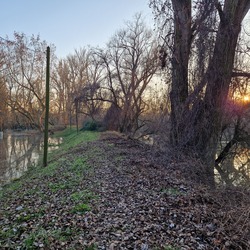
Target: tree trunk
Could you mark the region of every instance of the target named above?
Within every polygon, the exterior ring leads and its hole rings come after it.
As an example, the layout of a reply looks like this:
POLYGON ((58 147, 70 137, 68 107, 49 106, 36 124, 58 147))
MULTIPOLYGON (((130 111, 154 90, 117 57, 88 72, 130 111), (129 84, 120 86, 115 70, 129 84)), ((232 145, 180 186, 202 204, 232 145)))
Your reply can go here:
POLYGON ((175 31, 174 40, 174 47, 172 61, 172 81, 170 97, 171 101, 171 137, 170 137, 172 145, 177 145, 180 138, 181 127, 180 124, 181 118, 186 100, 188 96, 188 67, 190 50, 191 42, 191 0, 187 1, 179 0, 172 0, 172 3, 174 11, 174 27, 175 31))
POLYGON ((196 140, 196 144, 201 157, 206 164, 207 172, 211 178, 209 178, 210 183, 214 186, 213 179, 214 165, 216 152, 218 143, 218 139, 222 129, 222 119, 230 85, 235 53, 236 46, 241 27, 241 23, 244 16, 245 10, 244 5, 245 7, 248 1, 234 1, 230 0, 225 2, 223 13, 221 13, 221 20, 218 31, 213 56, 209 65, 205 79, 207 86, 203 103, 203 112, 201 117, 195 117, 194 120, 199 119, 199 126, 194 127, 194 130, 199 137, 197 146, 197 138, 196 140))
POLYGON ((241 23, 250 6, 250 0, 244 0, 240 1, 232 0, 226 0, 224 3, 224 9, 222 10, 220 5, 217 6, 221 19, 217 34, 214 52, 203 80, 206 87, 204 98, 197 98, 193 103, 192 108, 185 109, 184 107, 187 96, 187 64, 189 48, 189 44, 191 37, 191 33, 182 29, 189 29, 189 10, 190 1, 176 1, 172 0, 176 16, 175 20, 175 42, 174 49, 172 85, 171 102, 172 136, 176 140, 173 142, 179 146, 187 148, 194 151, 203 161, 206 168, 205 172, 207 184, 214 186, 214 172, 215 158, 219 135, 221 134, 223 112, 229 89, 231 79, 234 60, 235 50, 241 26, 241 23), (176 41, 179 37, 183 38, 179 45, 176 41), (182 16, 182 18, 177 17, 179 12, 182 16), (179 11, 176 12, 177 7, 179 11))

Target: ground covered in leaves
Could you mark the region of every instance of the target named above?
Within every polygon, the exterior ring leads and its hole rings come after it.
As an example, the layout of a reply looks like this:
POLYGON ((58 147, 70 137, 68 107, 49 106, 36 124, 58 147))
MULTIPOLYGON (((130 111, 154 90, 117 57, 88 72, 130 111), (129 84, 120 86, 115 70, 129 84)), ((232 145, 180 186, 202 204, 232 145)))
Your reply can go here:
POLYGON ((193 163, 175 159, 174 155, 166 155, 143 143, 130 139, 126 139, 119 135, 107 133, 98 140, 83 143, 59 154, 51 160, 47 168, 34 170, 22 179, 7 186, 1 191, 0 204, 0 249, 126 249, 155 250, 160 249, 171 250, 184 249, 250 249, 250 197, 247 191, 240 189, 223 189, 211 191, 184 178, 182 172, 183 166, 187 169, 193 163))

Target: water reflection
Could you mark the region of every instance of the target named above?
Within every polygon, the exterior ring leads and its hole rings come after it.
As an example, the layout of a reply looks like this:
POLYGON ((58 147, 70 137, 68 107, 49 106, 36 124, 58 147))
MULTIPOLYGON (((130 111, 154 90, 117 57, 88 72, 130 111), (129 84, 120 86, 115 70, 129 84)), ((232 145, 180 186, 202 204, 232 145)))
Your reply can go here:
MULTIPOLYGON (((22 132, 5 132, 2 139, 0 139, 0 186, 1 186, 13 180, 21 177, 25 171, 27 171, 28 167, 36 165, 38 161, 40 154, 43 153, 43 135, 33 132, 24 133, 22 132)), ((57 148, 60 143, 62 142, 62 138, 49 138, 49 151, 57 148)))
POLYGON ((220 183, 224 183, 228 185, 236 185, 234 186, 248 185, 249 187, 250 181, 250 149, 246 147, 240 145, 236 145, 222 162, 219 166, 218 165, 215 172, 217 176, 216 180, 220 183))

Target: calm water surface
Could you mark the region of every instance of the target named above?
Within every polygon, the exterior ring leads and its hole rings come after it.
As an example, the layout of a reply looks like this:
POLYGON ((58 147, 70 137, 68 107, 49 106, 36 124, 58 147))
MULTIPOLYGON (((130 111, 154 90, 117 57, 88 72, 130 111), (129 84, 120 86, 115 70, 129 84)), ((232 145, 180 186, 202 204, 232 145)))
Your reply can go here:
MULTIPOLYGON (((39 158, 43 153, 43 135, 35 132, 4 132, 3 137, 0 141, 0 187, 5 184, 15 179, 20 178, 23 174, 28 168, 37 164, 39 158)), ((49 145, 56 145, 49 147, 49 151, 57 148, 60 143, 62 142, 62 138, 49 138, 49 145)))

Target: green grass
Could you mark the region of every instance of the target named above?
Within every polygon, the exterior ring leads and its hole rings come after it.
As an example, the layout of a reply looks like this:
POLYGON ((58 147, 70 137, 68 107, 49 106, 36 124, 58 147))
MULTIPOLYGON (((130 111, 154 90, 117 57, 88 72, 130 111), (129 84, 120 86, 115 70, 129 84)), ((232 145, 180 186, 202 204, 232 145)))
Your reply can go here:
MULTIPOLYGON (((43 177, 49 176, 54 177, 52 182, 48 184, 49 187, 52 193, 54 193, 60 190, 72 189, 76 189, 79 185, 81 182, 83 177, 88 174, 91 173, 92 168, 87 163, 85 157, 79 156, 72 161, 68 159, 64 158, 62 158, 57 161, 56 162, 57 166, 56 168, 49 169, 51 170, 46 173, 47 172, 42 173, 43 177), (59 174, 60 178, 57 178, 59 174)), ((86 192, 85 195, 86 197, 86 192)), ((50 168, 50 164, 49 167, 50 168)))
POLYGON ((58 167, 58 162, 54 161, 54 162, 49 163, 47 167, 44 168, 44 167, 41 168, 40 166, 37 173, 38 175, 39 173, 40 177, 50 176, 53 176, 55 172, 58 167))
MULTIPOLYGON (((47 249, 55 241, 68 243, 72 238, 79 234, 79 229, 73 225, 67 227, 59 228, 55 227, 54 222, 50 221, 44 227, 41 222, 43 218, 48 212, 48 203, 53 204, 55 196, 56 198, 54 205, 58 205, 60 211, 63 211, 65 205, 65 212, 75 216, 75 214, 83 214, 91 210, 91 201, 98 197, 86 187, 82 185, 85 175, 92 174, 92 166, 88 164, 88 158, 93 157, 100 152, 94 148, 90 156, 78 150, 77 145, 98 139, 99 133, 87 131, 76 133, 76 129, 67 129, 53 136, 63 138, 63 141, 56 150, 49 154, 49 165, 43 168, 41 164, 32 168, 19 179, 12 182, 4 186, 0 193, 0 212, 4 219, 9 222, 0 226, 0 246, 6 247, 6 249, 36 249, 40 248, 47 249), (20 211, 15 208, 21 204, 22 208, 20 211), (33 225, 32 230, 28 227, 21 225, 33 225), (36 204, 39 199, 39 205, 36 204), (32 206, 33 203, 37 205, 32 206)), ((96 249, 94 245, 86 249, 96 249)))
POLYGON ((71 171, 72 170, 76 172, 85 170, 89 168, 86 164, 86 159, 85 159, 81 157, 77 157, 73 162, 73 163, 71 167, 71 171))
POLYGON ((87 201, 87 202, 91 200, 96 199, 97 197, 94 193, 88 190, 82 190, 84 191, 80 191, 72 193, 70 197, 73 201, 78 202, 84 200, 82 201, 87 201))
POLYGON ((82 214, 88 212, 86 211, 90 211, 91 209, 89 205, 89 204, 84 203, 80 203, 80 204, 75 205, 73 209, 70 211, 73 213, 78 213, 82 214))
MULTIPOLYGON (((3 187, 0 191, 0 208, 3 218, 11 218, 11 222, 0 228, 0 246, 7 246, 7 249, 36 249, 40 248, 47 249, 54 241, 65 242, 66 245, 70 239, 78 234, 78 228, 73 226, 60 228, 52 227, 53 222, 49 222, 47 226, 43 227, 41 223, 44 217, 48 212, 48 204, 52 203, 63 211, 65 206, 66 213, 77 214, 84 214, 91 210, 91 201, 98 198, 92 191, 88 190, 88 186, 83 185, 84 177, 93 173, 93 168, 88 164, 89 152, 87 156, 78 148, 74 149, 79 144, 98 139, 99 133, 87 131, 77 133, 75 129, 67 129, 54 135, 63 139, 63 142, 58 146, 60 147, 49 154, 47 167, 42 167, 41 163, 37 166, 29 169, 21 178, 10 183, 3 187), (33 225, 32 229, 23 227, 24 224, 33 225), (20 211, 15 209, 20 203, 23 207, 20 211), (11 207, 12 201, 14 205, 11 207)), ((94 147, 90 154, 98 157, 101 156, 100 152, 94 147)), ((86 249, 97 249, 94 245, 86 249)))
MULTIPOLYGON (((86 164, 84 159, 79 157, 80 158, 75 159, 74 163, 68 162, 66 158, 63 155, 69 150, 84 142, 93 141, 98 139, 100 133, 96 132, 86 131, 81 131, 77 132, 75 128, 66 128, 65 130, 55 133, 54 137, 58 137, 63 138, 63 142, 59 146, 59 148, 53 151, 48 154, 48 162, 49 162, 47 167, 42 167, 42 159, 40 159, 37 166, 29 169, 21 178, 14 181, 4 186, 2 190, 0 190, 0 199, 4 198, 7 193, 12 193, 21 188, 24 182, 28 181, 28 183, 31 179, 51 177, 52 176, 57 175, 58 168, 62 165, 69 165, 73 170, 77 170, 79 177, 80 173, 84 173, 83 169, 87 169, 89 168, 86 164)), ((60 187, 65 188, 64 184, 56 184, 60 186, 52 186, 52 190, 55 191, 59 189, 60 187)))
POLYGON ((60 190, 67 189, 69 187, 68 183, 49 183, 48 185, 50 189, 52 192, 56 192, 60 190))
POLYGON ((100 133, 96 132, 88 131, 79 131, 78 134, 75 128, 68 128, 64 130, 59 132, 54 135, 56 137, 62 137, 63 139, 63 141, 61 145, 60 143, 59 151, 66 151, 70 149, 83 142, 93 141, 97 139, 98 139, 100 133))
POLYGON ((167 245, 169 246, 165 246, 164 249, 165 250, 180 250, 180 248, 175 247, 171 246, 167 245))
POLYGON ((16 191, 14 190, 18 190, 21 186, 22 185, 20 180, 18 179, 16 180, 15 180, 10 183, 9 183, 6 185, 4 187, 1 191, 0 189, 0 199, 4 198, 4 192, 6 191, 10 193, 16 191))
POLYGON ((72 235, 74 235, 74 231, 69 228, 61 229, 50 230, 46 230, 43 228, 37 228, 34 232, 30 233, 24 241, 23 244, 22 249, 37 249, 45 247, 49 247, 51 239, 52 241, 57 240, 61 242, 65 242, 69 240, 72 235))
POLYGON ((165 189, 162 189, 161 192, 163 194, 165 194, 173 196, 183 195, 182 191, 181 193, 177 188, 169 188, 165 189))
MULTIPOLYGON (((66 128, 65 130, 57 132, 52 136, 50 137, 55 138, 62 138, 62 143, 58 145, 58 143, 56 146, 58 146, 58 149, 53 150, 48 153, 48 163, 49 163, 58 155, 66 153, 67 151, 84 142, 93 141, 98 139, 100 134, 99 132, 87 131, 79 131, 77 134, 77 130, 74 128, 66 128)), ((43 162, 43 152, 41 152, 41 155, 39 161, 38 166, 42 166, 43 162)), ((55 145, 51 145, 51 146, 55 146, 55 145)))

